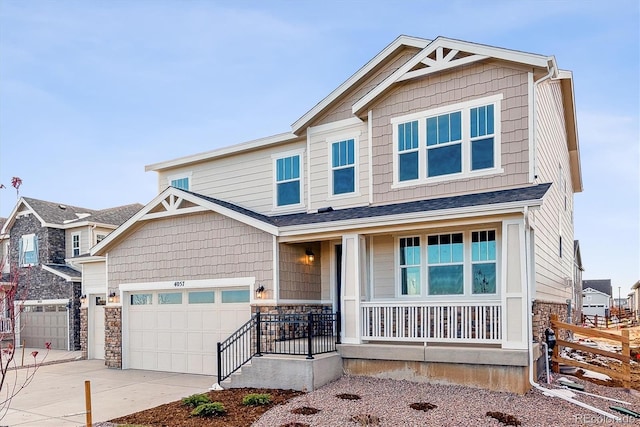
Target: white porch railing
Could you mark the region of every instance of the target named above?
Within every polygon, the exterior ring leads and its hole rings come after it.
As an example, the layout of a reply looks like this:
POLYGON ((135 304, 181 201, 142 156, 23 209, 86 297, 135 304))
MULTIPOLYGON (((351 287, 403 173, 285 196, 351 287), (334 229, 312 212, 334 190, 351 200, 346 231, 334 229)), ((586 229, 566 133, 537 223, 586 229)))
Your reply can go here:
POLYGON ((6 334, 12 332, 11 319, 9 318, 4 317, 0 317, 0 334, 6 334))
POLYGON ((502 339, 502 329, 501 324, 502 308, 499 302, 489 302, 450 304, 418 302, 361 302, 361 336, 362 340, 429 342, 485 343, 494 344, 500 343, 502 339))

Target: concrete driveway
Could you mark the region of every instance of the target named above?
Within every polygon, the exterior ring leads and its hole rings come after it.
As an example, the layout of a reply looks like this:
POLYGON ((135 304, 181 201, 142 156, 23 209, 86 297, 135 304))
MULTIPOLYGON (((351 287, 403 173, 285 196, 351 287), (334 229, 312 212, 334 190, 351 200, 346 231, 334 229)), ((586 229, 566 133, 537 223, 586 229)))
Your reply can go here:
MULTIPOLYGON (((93 423, 104 421, 170 402, 195 393, 206 392, 215 382, 215 376, 210 376, 136 370, 119 370, 106 368, 101 360, 78 360, 41 366, 30 384, 14 397, 6 414, 0 421, 0 426, 52 426, 61 427, 85 425, 85 379, 91 382, 92 418, 93 423)), ((27 369, 18 369, 18 385, 27 373, 27 369)), ((10 370, 8 378, 14 379, 10 370)))

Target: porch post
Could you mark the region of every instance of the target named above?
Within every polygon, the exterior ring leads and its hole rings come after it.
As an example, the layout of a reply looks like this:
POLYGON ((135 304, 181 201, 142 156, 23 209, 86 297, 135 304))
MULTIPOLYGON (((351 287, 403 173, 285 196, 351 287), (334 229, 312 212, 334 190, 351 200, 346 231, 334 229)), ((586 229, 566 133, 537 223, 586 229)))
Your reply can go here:
POLYGON ((513 349, 527 349, 527 303, 526 281, 527 277, 527 265, 525 233, 524 219, 504 220, 502 224, 502 266, 501 270, 502 320, 502 347, 513 349))
POLYGON ((361 299, 360 292, 361 265, 360 261, 361 253, 360 236, 356 234, 343 235, 342 246, 342 283, 341 314, 342 343, 358 344, 361 342, 360 307, 360 303, 361 299))

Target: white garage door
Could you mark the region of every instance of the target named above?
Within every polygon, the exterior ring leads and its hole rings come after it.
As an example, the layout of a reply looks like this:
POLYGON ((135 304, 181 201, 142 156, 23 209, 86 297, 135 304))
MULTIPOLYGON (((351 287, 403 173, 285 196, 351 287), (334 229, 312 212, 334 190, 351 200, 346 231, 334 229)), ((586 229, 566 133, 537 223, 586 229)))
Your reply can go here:
POLYGON ((249 291, 247 287, 241 289, 201 289, 129 292, 125 296, 129 324, 128 345, 129 368, 175 372, 215 375, 217 370, 216 353, 216 343, 223 340, 250 319, 249 291))

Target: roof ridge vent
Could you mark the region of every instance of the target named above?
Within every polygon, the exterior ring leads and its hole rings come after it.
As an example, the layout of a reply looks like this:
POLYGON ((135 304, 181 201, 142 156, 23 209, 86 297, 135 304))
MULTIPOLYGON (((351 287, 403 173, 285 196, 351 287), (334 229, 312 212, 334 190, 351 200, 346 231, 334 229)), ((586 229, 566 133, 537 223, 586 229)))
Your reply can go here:
POLYGON ((67 208, 67 206, 62 204, 61 205, 60 203, 58 207, 63 210, 66 210, 67 208))

